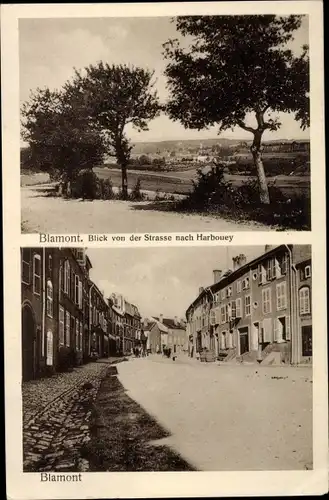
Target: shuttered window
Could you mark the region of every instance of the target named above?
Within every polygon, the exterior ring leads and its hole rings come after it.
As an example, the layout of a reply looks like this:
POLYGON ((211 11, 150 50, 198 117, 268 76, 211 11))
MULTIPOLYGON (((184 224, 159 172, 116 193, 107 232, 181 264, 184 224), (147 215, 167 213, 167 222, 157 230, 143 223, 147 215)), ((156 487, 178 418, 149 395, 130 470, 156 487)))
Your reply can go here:
POLYGON ((33 291, 36 295, 40 295, 41 291, 41 257, 38 253, 33 256, 33 291))
POLYGON ((309 314, 310 312, 310 291, 308 287, 304 287, 300 289, 299 294, 299 307, 300 315, 309 314))
POLYGON ((286 286, 286 282, 282 282, 276 286, 276 298, 277 310, 279 311, 287 308, 287 304, 286 286))
POLYGON ((64 309, 60 304, 59 309, 59 343, 62 345, 64 345, 64 340, 65 330, 64 332, 65 322, 64 309))
POLYGON ((262 290, 262 308, 263 314, 269 314, 271 311, 271 290, 270 288, 266 288, 262 290))

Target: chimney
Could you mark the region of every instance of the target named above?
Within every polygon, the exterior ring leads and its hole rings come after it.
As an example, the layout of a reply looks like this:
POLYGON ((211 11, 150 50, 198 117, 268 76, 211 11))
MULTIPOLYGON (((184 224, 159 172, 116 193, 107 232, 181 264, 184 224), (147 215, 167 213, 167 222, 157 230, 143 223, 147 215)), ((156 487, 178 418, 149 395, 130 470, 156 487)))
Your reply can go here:
POLYGON ((272 245, 265 245, 265 253, 269 252, 274 246, 272 245))
POLYGON ((199 295, 204 291, 204 287, 199 287, 199 295))
POLYGON ((163 314, 160 314, 159 317, 159 322, 162 323, 163 323, 163 314))
POLYGON ((220 280, 222 276, 222 270, 216 270, 218 269, 214 270, 213 271, 213 280, 214 284, 218 283, 220 280))
POLYGON ((238 267, 237 261, 237 257, 232 257, 232 263, 233 271, 235 271, 238 267))
POLYGON ((247 261, 246 255, 244 254, 240 254, 239 257, 239 267, 241 267, 245 265, 247 261))
POLYGON ((174 318, 174 325, 176 325, 177 327, 178 323, 178 318, 176 315, 174 318))

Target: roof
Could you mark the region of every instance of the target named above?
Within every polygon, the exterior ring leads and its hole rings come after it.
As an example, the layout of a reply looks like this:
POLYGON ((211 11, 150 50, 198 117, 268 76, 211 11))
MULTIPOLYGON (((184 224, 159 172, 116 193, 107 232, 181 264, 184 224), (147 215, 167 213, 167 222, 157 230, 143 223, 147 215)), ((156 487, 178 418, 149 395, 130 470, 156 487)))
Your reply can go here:
POLYGON ((170 329, 175 329, 186 330, 185 325, 182 325, 182 323, 178 321, 179 322, 175 324, 175 320, 171 318, 163 318, 161 323, 158 317, 155 317, 156 320, 161 324, 170 329))
POLYGON ((168 333, 168 327, 159 321, 159 319, 155 317, 153 317, 154 320, 160 331, 160 332, 164 333, 168 333))
POLYGON ((279 245, 262 254, 254 259, 248 262, 242 266, 228 274, 226 271, 220 281, 209 286, 204 288, 203 290, 190 305, 187 310, 186 313, 199 302, 199 300, 209 292, 215 293, 220 290, 228 284, 234 281, 241 275, 243 275, 249 268, 254 266, 260 262, 265 258, 267 258, 276 253, 288 247, 291 249, 293 245, 279 245))

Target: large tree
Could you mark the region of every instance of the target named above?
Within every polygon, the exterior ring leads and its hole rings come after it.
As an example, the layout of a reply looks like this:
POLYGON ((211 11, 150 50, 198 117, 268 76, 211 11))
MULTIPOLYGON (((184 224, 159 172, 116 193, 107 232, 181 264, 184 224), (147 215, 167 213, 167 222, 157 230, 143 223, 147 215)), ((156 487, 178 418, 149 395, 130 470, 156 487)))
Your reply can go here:
POLYGON ((64 88, 70 100, 74 98, 77 102, 77 107, 84 114, 88 116, 95 125, 105 136, 110 149, 109 153, 115 155, 122 172, 122 194, 125 199, 128 193, 127 170, 132 146, 126 134, 126 127, 130 124, 140 131, 148 130, 148 122, 157 116, 160 108, 157 95, 152 81, 153 73, 142 68, 123 65, 109 65, 101 62, 96 65, 90 65, 82 71, 76 71, 73 80, 67 83, 64 88))
POLYGON ((181 121, 185 127, 199 129, 218 124, 220 132, 238 126, 252 134, 251 151, 258 176, 261 203, 270 203, 268 189, 262 159, 262 138, 265 130, 276 131, 281 125, 278 118, 272 117, 272 113, 283 112, 292 112, 303 128, 309 127, 309 69, 308 46, 303 46, 300 55, 295 55, 289 47, 295 32, 301 25, 303 17, 294 15, 283 17, 271 15, 233 16, 185 16, 174 19, 178 31, 184 37, 181 45, 177 40, 170 40, 164 44, 164 54, 168 62, 166 69, 170 94, 167 110, 172 119, 181 121), (255 126, 248 123, 250 116, 254 118, 255 126))
POLYGON ((32 167, 47 172, 52 176, 59 177, 66 188, 74 180, 81 169, 90 169, 96 165, 102 163, 103 157, 106 150, 106 145, 104 140, 95 128, 83 114, 78 113, 75 105, 63 91, 53 91, 46 89, 37 89, 31 95, 29 100, 23 104, 21 112, 22 120, 22 137, 29 145, 27 163, 32 167))

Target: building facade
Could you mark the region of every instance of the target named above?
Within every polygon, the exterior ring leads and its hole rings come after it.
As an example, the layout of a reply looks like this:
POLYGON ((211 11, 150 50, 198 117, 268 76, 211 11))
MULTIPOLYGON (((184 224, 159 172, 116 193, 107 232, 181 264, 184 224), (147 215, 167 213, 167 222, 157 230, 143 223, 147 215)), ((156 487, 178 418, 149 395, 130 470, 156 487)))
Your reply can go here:
POLYGON ((311 355, 301 355, 312 350, 305 347, 311 344, 311 308, 310 304, 311 290, 311 251, 309 246, 298 247, 282 245, 274 248, 267 247, 265 252, 249 263, 242 253, 233 259, 232 269, 223 274, 221 270, 213 270, 213 284, 204 289, 200 289, 198 296, 188 309, 186 313, 188 324, 188 348, 191 356, 200 356, 203 351, 209 352, 208 360, 223 359, 232 359, 264 362, 270 356, 283 363, 297 364, 303 362, 303 358, 311 359, 311 355), (300 268, 307 268, 306 275, 298 271, 296 266, 300 268), (305 284, 300 280, 303 275, 305 284), (300 256, 301 250, 304 255, 300 256), (305 346, 302 350, 303 341, 305 346))
POLYGON ((107 300, 89 275, 92 265, 84 249, 78 248, 42 248, 21 248, 21 300, 22 305, 21 316, 22 374, 23 382, 52 374, 57 371, 63 371, 96 358, 130 353, 129 346, 133 346, 140 324, 140 314, 137 307, 132 303, 125 317, 125 301, 121 294, 107 300))

